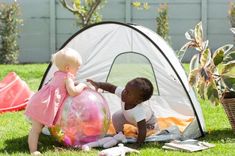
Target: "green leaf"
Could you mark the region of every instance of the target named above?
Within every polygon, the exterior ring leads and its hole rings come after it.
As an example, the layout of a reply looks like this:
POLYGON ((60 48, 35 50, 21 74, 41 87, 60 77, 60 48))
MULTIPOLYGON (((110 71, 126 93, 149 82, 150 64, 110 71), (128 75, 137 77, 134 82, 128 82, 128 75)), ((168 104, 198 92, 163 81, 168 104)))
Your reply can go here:
POLYGON ((224 65, 225 66, 221 69, 221 73, 224 74, 231 72, 234 68, 235 66, 235 60, 234 60, 232 61, 231 61, 224 65))
POLYGON ((212 73, 209 69, 208 71, 208 68, 206 68, 202 67, 200 70, 200 76, 204 78, 204 81, 208 82, 206 81, 211 81, 212 77, 212 73))
POLYGON ((203 42, 202 45, 202 50, 204 50, 208 48, 209 40, 207 40, 203 42))
POLYGON ((73 0, 73 3, 77 6, 75 7, 79 8, 81 4, 80 0, 73 0))
POLYGON ((185 33, 185 36, 187 40, 193 41, 194 39, 194 30, 191 29, 185 33))
POLYGON ((210 81, 208 84, 206 90, 207 88, 207 96, 208 100, 211 96, 217 95, 218 97, 219 93, 218 95, 217 87, 214 81, 210 81))
POLYGON ((150 7, 148 3, 146 2, 143 3, 143 8, 146 10, 148 10, 150 7))
POLYGON ((206 64, 210 62, 211 58, 211 53, 209 48, 206 49, 206 50, 201 53, 201 55, 200 62, 201 66, 205 66, 206 64))
POLYGON ((235 76, 233 75, 234 76, 226 75, 222 75, 221 79, 222 77, 222 80, 226 86, 230 91, 235 91, 235 76))
POLYGON ((235 60, 235 51, 231 51, 233 52, 228 52, 230 53, 226 54, 223 60, 223 64, 224 62, 225 64, 231 61, 235 60))
POLYGON ((136 8, 140 8, 141 6, 141 2, 135 1, 137 2, 132 2, 132 6, 136 8))
POLYGON ((210 81, 208 84, 208 86, 206 88, 207 91, 206 92, 207 98, 213 103, 211 104, 218 105, 219 103, 219 93, 217 89, 217 87, 214 81, 210 81))
POLYGON ((224 53, 227 54, 233 47, 233 45, 231 44, 227 44, 219 48, 220 50, 220 48, 224 49, 224 53))
POLYGON ((190 62, 190 71, 191 71, 199 67, 199 54, 195 54, 192 58, 190 62))
POLYGON ((202 45, 203 39, 203 35, 202 22, 199 22, 195 27, 194 35, 195 37, 196 42, 200 44, 198 45, 202 45))
POLYGON ((195 69, 193 70, 189 73, 188 80, 189 82, 192 86, 196 84, 197 78, 199 73, 199 69, 195 69))
POLYGON ((223 60, 224 56, 224 49, 220 48, 222 49, 218 49, 214 52, 213 57, 213 61, 215 66, 219 65, 223 60))
POLYGON ((200 78, 197 83, 197 86, 196 86, 198 94, 199 94, 202 99, 205 99, 205 90, 206 92, 205 87, 206 84, 203 78, 200 78))

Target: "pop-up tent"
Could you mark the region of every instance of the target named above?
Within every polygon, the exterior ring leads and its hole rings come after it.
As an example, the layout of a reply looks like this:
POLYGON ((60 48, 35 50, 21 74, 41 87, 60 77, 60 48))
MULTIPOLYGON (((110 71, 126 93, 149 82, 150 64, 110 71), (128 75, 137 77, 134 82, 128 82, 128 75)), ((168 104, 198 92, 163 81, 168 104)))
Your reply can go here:
MULTIPOLYGON (((119 86, 124 86, 130 80, 136 77, 145 77, 151 80, 154 86, 154 94, 151 99, 147 103, 151 106, 159 120, 160 127, 165 128, 174 125, 178 126, 182 133, 186 135, 190 138, 195 138, 204 135, 205 127, 203 116, 200 105, 193 90, 190 86, 187 80, 187 76, 182 66, 171 47, 161 37, 151 30, 139 25, 131 25, 115 22, 101 22, 103 23, 94 24, 79 31, 70 37, 61 48, 68 47, 75 49, 81 54, 84 63, 81 67, 77 79, 84 82, 88 78, 92 79, 96 81, 109 82, 119 86)), ((120 109, 120 99, 115 96, 107 93, 103 93, 109 104, 112 113, 119 109, 120 109)), ((42 80, 40 87, 50 80, 53 74, 58 69, 52 64, 50 64, 42 80)))

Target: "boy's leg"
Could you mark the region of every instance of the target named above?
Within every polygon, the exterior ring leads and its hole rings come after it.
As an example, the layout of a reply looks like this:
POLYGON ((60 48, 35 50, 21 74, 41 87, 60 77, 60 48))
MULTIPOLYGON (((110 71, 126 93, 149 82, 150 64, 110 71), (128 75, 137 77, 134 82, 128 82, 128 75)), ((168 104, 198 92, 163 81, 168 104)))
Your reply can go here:
POLYGON ((117 133, 124 130, 123 129, 124 124, 129 123, 125 118, 122 111, 120 110, 116 112, 112 115, 112 122, 115 129, 117 133))
POLYGON ((28 143, 30 151, 30 153, 36 152, 37 150, 37 148, 39 136, 41 132, 43 125, 40 123, 34 120, 32 120, 32 127, 29 133, 28 139, 28 143))

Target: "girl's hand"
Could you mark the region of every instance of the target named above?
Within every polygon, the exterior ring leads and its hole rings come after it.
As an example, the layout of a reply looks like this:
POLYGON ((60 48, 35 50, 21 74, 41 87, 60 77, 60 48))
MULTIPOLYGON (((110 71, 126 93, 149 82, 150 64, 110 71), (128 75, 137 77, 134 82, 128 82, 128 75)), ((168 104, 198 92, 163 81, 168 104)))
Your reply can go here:
POLYGON ((80 83, 78 84, 81 89, 82 90, 88 87, 85 83, 80 83))
POLYGON ((88 87, 85 83, 79 83, 76 87, 75 85, 76 91, 79 95, 84 89, 88 87))
POLYGON ((87 79, 87 82, 92 83, 90 84, 94 86, 96 91, 98 91, 99 87, 100 89, 99 83, 94 81, 90 79, 87 79))

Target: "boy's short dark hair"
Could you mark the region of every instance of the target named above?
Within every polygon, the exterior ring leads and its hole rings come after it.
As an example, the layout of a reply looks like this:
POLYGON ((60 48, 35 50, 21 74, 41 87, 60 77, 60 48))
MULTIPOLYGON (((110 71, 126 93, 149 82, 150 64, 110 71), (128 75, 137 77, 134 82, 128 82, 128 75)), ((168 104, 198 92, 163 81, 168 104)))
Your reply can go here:
POLYGON ((143 101, 149 100, 151 97, 153 93, 153 91, 154 89, 152 84, 151 81, 146 78, 140 77, 133 79, 132 82, 133 86, 138 87, 138 89, 142 90, 141 91, 140 95, 143 101))

